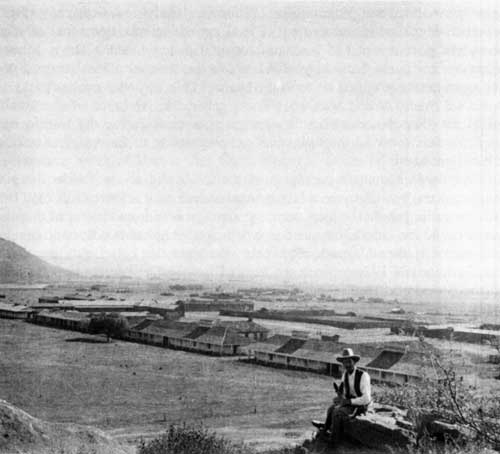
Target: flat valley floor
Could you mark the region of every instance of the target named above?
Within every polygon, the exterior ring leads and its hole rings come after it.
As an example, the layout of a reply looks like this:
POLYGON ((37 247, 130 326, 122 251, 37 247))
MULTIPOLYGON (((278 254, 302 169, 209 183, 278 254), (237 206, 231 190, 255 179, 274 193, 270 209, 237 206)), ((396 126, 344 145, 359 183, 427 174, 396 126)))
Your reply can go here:
MULTIPOLYGON (((141 439, 150 439, 164 432, 170 423, 203 425, 237 442, 243 442, 259 450, 273 449, 302 442, 314 433, 310 420, 322 418, 333 396, 332 378, 311 373, 274 369, 246 363, 234 358, 220 358, 121 341, 107 342, 101 337, 35 325, 21 321, 0 319, 0 397, 35 416, 53 422, 67 422, 96 426, 122 442, 135 447, 141 439)), ((458 355, 456 360, 472 385, 478 386, 485 394, 500 392, 500 381, 492 378, 498 374, 498 365, 486 364, 484 358, 496 351, 490 346, 462 344, 432 339, 430 343, 443 350, 450 359, 458 355)), ((374 330, 341 331, 346 341, 393 340, 397 337, 374 330)), ((377 399, 377 386, 373 386, 374 399, 377 399)), ((357 448, 346 452, 363 452, 357 448)))
POLYGON ((94 342, 100 337, 33 325, 26 322, 0 319, 0 397, 33 415, 54 422, 67 422, 97 426, 125 443, 136 444, 142 436, 147 439, 163 432, 169 423, 195 423, 216 430, 235 441, 243 441, 258 449, 264 449, 292 445, 312 435, 311 418, 321 418, 332 397, 332 379, 313 374, 272 369, 245 363, 233 358, 219 358, 120 341, 109 343, 94 342))

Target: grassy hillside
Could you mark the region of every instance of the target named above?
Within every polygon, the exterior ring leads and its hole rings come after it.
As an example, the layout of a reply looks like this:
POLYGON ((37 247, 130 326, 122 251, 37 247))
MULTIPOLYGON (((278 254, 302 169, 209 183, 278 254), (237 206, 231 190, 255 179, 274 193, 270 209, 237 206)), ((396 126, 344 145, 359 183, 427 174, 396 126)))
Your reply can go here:
POLYGON ((133 450, 121 445, 99 430, 91 427, 80 426, 73 424, 54 424, 34 417, 6 401, 0 399, 0 453, 49 454, 57 453, 66 454, 132 454, 133 450))

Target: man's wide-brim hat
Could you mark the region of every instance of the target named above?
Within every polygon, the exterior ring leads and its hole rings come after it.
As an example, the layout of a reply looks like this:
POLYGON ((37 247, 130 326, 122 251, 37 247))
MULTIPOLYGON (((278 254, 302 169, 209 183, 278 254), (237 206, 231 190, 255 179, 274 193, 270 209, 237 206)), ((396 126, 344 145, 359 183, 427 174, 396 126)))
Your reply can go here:
POLYGON ((343 362, 343 360, 350 359, 351 359, 356 362, 360 360, 360 356, 359 355, 355 355, 352 349, 351 348, 347 348, 343 350, 341 356, 339 356, 336 358, 338 362, 343 362))

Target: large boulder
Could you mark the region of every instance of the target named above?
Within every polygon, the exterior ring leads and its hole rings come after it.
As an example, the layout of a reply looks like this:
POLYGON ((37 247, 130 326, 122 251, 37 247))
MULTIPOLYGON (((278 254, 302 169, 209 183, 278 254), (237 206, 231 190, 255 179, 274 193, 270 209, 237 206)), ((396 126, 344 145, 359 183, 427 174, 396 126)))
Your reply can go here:
POLYGON ((448 423, 443 421, 433 420, 428 422, 425 428, 428 435, 440 441, 446 442, 452 439, 454 443, 465 444, 474 438, 474 432, 470 429, 461 425, 448 423))
POLYGON ((380 448, 384 446, 396 448, 403 448, 415 443, 415 434, 412 423, 406 419, 406 413, 395 407, 380 405, 376 405, 373 409, 366 414, 347 421, 344 427, 344 432, 347 437, 365 446, 372 448, 380 448))

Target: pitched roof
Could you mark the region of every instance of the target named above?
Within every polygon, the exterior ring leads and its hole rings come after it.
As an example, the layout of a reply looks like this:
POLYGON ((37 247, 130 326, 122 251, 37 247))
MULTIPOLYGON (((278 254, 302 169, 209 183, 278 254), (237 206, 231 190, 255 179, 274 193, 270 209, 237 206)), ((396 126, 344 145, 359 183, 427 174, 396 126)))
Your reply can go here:
POLYGON ((269 332, 269 329, 252 321, 247 320, 245 321, 243 320, 239 321, 225 320, 217 323, 222 326, 228 327, 236 331, 241 332, 249 333, 260 332, 269 332))
POLYGON ((394 365, 401 359, 405 352, 400 351, 390 350, 383 350, 379 355, 367 364, 367 367, 372 367, 380 369, 389 369, 394 365))
POLYGON ((215 326, 206 331, 206 332, 197 338, 196 341, 220 345, 246 345, 250 342, 248 339, 238 335, 238 334, 231 330, 222 326, 215 326))
POLYGON ((166 337, 170 338, 174 338, 178 339, 183 338, 192 331, 192 328, 180 329, 182 328, 162 328, 161 334, 166 337))
POLYGON ((488 336, 486 335, 495 336, 500 336, 500 331, 498 330, 475 328, 462 327, 454 330, 454 334, 467 333, 483 335, 488 336))
POLYGON ((141 330, 141 332, 151 334, 155 334, 160 335, 166 337, 174 337, 179 338, 184 336, 192 330, 190 328, 184 329, 172 329, 152 324, 147 327, 141 330))
POLYGON ((438 350, 431 343, 417 339, 407 339, 407 340, 378 343, 372 344, 379 348, 384 348, 392 350, 399 350, 407 352, 436 353, 438 350))
POLYGON ((314 359, 327 362, 336 363, 336 356, 342 349, 342 344, 330 341, 324 341, 317 339, 309 339, 298 349, 291 355, 307 359, 314 359))
POLYGON ((284 345, 287 342, 293 337, 286 335, 284 335, 277 334, 270 337, 264 341, 264 343, 269 344, 280 346, 284 345))
POLYGON ((12 312, 30 312, 31 310, 28 306, 22 305, 16 305, 5 303, 0 303, 0 310, 12 312))
POLYGON ((46 317, 61 320, 68 320, 75 321, 90 320, 88 313, 84 313, 77 311, 55 311, 43 310, 38 314, 46 317))
POLYGON ((365 343, 358 343, 360 344, 352 343, 339 343, 339 349, 337 353, 341 353, 342 349, 347 348, 352 348, 354 351, 354 353, 360 355, 361 359, 363 363, 366 358, 374 358, 383 350, 383 346, 370 343, 369 344, 365 343))
POLYGON ((146 311, 140 311, 132 312, 127 311, 123 312, 119 312, 117 313, 118 315, 128 319, 143 317, 144 318, 151 315, 153 315, 146 311))
POLYGON ((139 331, 147 327, 155 321, 155 320, 150 319, 146 319, 141 321, 140 321, 137 323, 130 326, 130 329, 135 331, 139 331))
POLYGON ((402 362, 398 362, 398 363, 389 369, 389 371, 398 372, 421 377, 435 378, 443 375, 437 369, 433 367, 429 364, 425 365, 402 362))
POLYGON ((321 352, 338 353, 342 350, 342 344, 338 342, 328 341, 324 341, 317 339, 310 339, 305 342, 302 348, 305 349, 321 352))
POLYGON ((285 353, 290 354, 301 348, 306 343, 306 339, 301 339, 291 338, 293 339, 289 339, 286 343, 276 350, 277 353, 285 353))
POLYGON ((248 345, 247 349, 251 351, 273 352, 274 352, 281 346, 275 344, 263 342, 255 342, 257 343, 252 343, 248 345))
POLYGON ((330 363, 336 363, 335 357, 332 354, 332 352, 316 350, 311 350, 302 348, 294 352, 291 356, 297 357, 299 358, 315 360, 322 361, 330 363))
POLYGON ((193 330, 191 331, 187 334, 182 337, 190 339, 195 339, 199 337, 208 331, 211 328, 208 326, 198 326, 193 330))
POLYGON ((196 324, 191 323, 168 320, 160 319, 162 320, 156 320, 140 329, 140 331, 149 334, 156 334, 161 335, 167 337, 182 337, 186 334, 193 330, 196 326, 196 324))

